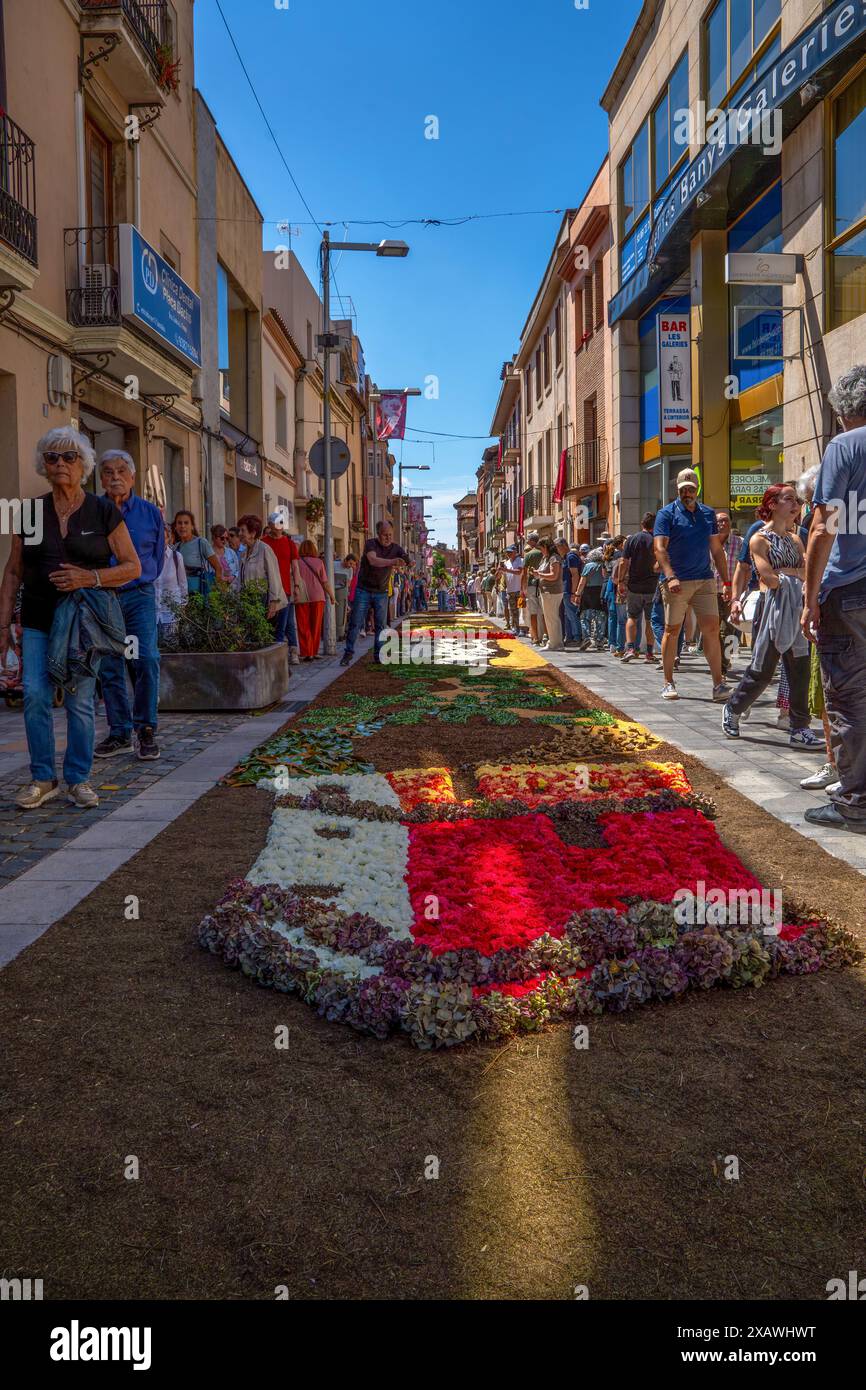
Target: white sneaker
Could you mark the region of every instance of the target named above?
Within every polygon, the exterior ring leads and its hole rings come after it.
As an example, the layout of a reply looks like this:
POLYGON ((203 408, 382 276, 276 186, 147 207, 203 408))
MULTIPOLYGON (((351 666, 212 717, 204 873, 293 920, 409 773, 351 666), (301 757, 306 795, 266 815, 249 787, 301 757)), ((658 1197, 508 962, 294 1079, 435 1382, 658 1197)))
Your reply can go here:
POLYGON ((37 781, 30 784, 20 789, 15 798, 17 807, 22 810, 36 809, 45 802, 56 798, 59 794, 58 782, 54 781, 37 781))
POLYGON ((792 730, 789 737, 789 746, 796 748, 802 748, 812 752, 818 752, 826 747, 823 736, 818 736, 810 727, 798 730, 792 730))
POLYGON ((290 664, 299 664, 300 660, 299 651, 298 647, 291 647, 289 655, 290 664))
POLYGON ((679 698, 676 688, 673 682, 665 684, 660 696, 666 700, 674 700, 679 698))
POLYGON ((836 767, 830 763, 825 763, 819 771, 801 780, 800 784, 801 788, 809 790, 817 790, 829 788, 836 780, 836 767))
POLYGON ((829 784, 824 788, 827 795, 832 796, 841 791, 842 784, 840 779, 829 784))
POLYGON ((93 809, 99 806, 99 796, 88 783, 82 783, 67 787, 67 801, 83 809, 93 809))

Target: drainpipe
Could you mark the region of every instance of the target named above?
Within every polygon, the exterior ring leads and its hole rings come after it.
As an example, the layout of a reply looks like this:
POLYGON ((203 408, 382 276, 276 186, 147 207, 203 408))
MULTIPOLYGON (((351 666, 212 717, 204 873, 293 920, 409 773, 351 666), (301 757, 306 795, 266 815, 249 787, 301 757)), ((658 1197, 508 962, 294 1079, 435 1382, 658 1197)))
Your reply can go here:
POLYGON ((133 168, 134 198, 133 221, 137 229, 141 230, 141 150, 140 137, 133 141, 133 168))

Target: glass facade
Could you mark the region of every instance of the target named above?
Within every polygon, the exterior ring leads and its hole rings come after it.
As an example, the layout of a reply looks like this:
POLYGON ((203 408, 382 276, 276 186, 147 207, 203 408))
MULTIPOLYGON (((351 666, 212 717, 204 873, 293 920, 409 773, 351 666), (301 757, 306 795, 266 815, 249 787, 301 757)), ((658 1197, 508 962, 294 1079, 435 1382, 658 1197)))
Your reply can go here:
POLYGON ((832 103, 832 177, 833 193, 828 232, 830 241, 829 267, 831 286, 828 310, 828 327, 837 327, 866 312, 866 162, 862 156, 866 138, 866 70, 863 70, 832 103))
POLYGON ((783 407, 779 406, 730 429, 730 511, 735 523, 742 523, 741 529, 747 528, 754 519, 754 513, 766 488, 783 480, 783 407))
MULTIPOLYGON (((783 370, 782 323, 783 290, 781 286, 731 285, 729 289, 730 311, 730 372, 737 380, 740 393, 778 374, 783 370)), ((778 182, 728 231, 728 252, 783 252, 782 228, 782 185, 778 182)))

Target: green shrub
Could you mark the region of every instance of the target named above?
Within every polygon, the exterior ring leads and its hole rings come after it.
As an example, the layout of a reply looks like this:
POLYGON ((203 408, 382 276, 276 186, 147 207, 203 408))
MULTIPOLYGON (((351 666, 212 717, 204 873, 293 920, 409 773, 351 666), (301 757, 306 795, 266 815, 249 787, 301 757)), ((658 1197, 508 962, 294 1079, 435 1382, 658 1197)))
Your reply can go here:
POLYGON ((172 605, 175 621, 170 630, 161 636, 161 649, 170 652, 230 652, 253 651, 273 644, 273 630, 266 613, 266 589, 264 581, 252 581, 238 591, 228 587, 215 587, 207 597, 192 593, 183 605, 172 605))

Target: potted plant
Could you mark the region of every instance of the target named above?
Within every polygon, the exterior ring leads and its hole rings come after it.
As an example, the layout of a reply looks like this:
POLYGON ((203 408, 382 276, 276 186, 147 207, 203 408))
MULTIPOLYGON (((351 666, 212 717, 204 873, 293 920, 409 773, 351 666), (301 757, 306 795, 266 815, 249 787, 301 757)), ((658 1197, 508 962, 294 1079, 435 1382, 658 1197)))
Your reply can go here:
POLYGON ((237 710, 265 708, 284 698, 288 689, 289 675, 286 645, 273 642, 273 632, 266 614, 264 583, 254 581, 238 591, 228 587, 216 588, 207 595, 191 594, 183 604, 173 606, 175 621, 161 636, 160 710, 237 710))
POLYGON ((306 506, 306 519, 308 524, 311 528, 315 529, 324 516, 324 499, 319 496, 314 496, 307 499, 306 506))

